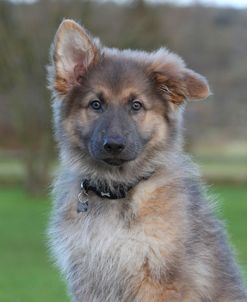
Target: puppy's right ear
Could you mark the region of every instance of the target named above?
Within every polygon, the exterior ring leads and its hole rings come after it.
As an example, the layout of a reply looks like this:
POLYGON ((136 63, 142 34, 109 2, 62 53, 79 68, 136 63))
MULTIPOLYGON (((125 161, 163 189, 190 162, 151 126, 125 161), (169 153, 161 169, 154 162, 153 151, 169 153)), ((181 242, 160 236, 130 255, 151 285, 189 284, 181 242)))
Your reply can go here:
POLYGON ((50 71, 50 86, 60 95, 66 95, 73 86, 79 83, 90 66, 98 61, 100 56, 100 50, 97 42, 92 38, 89 35, 80 25, 72 20, 67 19, 62 22, 57 31, 51 52, 52 64, 50 71))

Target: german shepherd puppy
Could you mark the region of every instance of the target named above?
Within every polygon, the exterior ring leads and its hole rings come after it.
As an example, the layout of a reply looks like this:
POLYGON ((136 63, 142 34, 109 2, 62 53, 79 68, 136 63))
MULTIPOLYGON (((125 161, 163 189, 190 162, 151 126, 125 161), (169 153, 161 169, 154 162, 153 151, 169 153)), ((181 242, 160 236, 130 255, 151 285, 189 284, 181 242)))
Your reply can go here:
POLYGON ((181 130, 182 116, 185 100, 205 99, 210 92, 205 78, 186 67, 182 59, 164 48, 151 52, 112 49, 104 47, 83 28, 72 20, 64 20, 57 31, 51 53, 51 64, 48 69, 50 89, 53 93, 53 105, 56 137, 60 151, 61 168, 54 186, 55 202, 49 231, 52 250, 60 268, 66 278, 72 300, 78 302, 218 302, 247 301, 247 295, 221 224, 214 215, 203 189, 195 166, 183 152, 181 130))

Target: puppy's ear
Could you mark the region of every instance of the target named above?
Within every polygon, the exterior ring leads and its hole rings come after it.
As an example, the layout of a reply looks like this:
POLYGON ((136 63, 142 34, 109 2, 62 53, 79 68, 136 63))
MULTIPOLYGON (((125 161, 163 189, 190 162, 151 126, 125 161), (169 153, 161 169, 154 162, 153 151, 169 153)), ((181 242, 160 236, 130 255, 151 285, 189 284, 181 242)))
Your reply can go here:
POLYGON ((209 96, 210 90, 206 78, 199 74, 191 70, 186 68, 184 63, 182 59, 176 55, 167 51, 163 49, 158 51, 156 56, 154 56, 154 60, 151 65, 150 69, 152 74, 152 78, 154 82, 159 94, 172 103, 178 105, 182 104, 186 100, 199 100, 204 99, 209 96))
POLYGON ((183 73, 183 80, 185 84, 187 93, 186 96, 189 100, 199 100, 207 98, 210 94, 211 93, 209 87, 208 83, 205 77, 189 69, 185 69, 183 73))
POLYGON ((100 50, 94 39, 92 39, 86 31, 78 24, 72 20, 64 20, 59 27, 56 33, 51 55, 53 63, 52 70, 51 86, 59 95, 66 95, 70 89, 70 88, 79 83, 90 66, 99 60, 100 50))

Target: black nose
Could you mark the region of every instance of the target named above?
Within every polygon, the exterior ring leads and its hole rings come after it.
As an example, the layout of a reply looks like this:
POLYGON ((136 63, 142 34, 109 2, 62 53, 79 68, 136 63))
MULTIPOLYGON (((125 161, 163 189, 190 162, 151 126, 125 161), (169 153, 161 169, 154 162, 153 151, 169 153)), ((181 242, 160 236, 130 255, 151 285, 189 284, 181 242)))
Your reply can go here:
POLYGON ((105 150, 106 151, 111 154, 114 155, 116 155, 122 152, 125 147, 125 142, 124 138, 120 137, 109 137, 107 138, 106 138, 103 145, 105 150))

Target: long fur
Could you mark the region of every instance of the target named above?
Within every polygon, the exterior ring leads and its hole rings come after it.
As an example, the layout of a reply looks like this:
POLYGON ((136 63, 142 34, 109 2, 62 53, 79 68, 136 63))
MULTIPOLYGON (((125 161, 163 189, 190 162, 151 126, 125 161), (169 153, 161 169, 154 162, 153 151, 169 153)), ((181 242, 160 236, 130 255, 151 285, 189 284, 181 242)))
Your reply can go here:
MULTIPOLYGON (((62 95, 56 89, 57 69, 53 57, 49 71, 50 87, 54 95, 53 106, 56 138, 59 146, 61 166, 54 184, 54 205, 49 230, 51 250, 59 267, 66 279, 71 299, 76 302, 186 302, 247 302, 247 295, 239 272, 228 244, 222 224, 215 216, 211 202, 201 182, 197 167, 183 151, 182 128, 182 116, 185 104, 173 104, 173 100, 166 95, 169 106, 169 123, 156 112, 156 119, 150 119, 150 127, 154 127, 154 133, 151 141, 156 142, 151 149, 146 148, 137 159, 128 163, 121 169, 114 167, 105 168, 93 161, 84 149, 75 148, 75 135, 71 129, 76 115, 65 116, 63 112, 65 104, 68 100, 68 94, 62 95), (104 200, 89 192, 90 210, 85 213, 76 213, 77 199, 80 188, 80 183, 83 178, 90 178, 96 185, 104 181, 111 187, 117 182, 124 184, 130 184, 145 176, 149 176, 148 180, 141 180, 129 193, 125 199, 113 200, 104 200)), ((163 70, 170 70, 169 79, 176 77, 169 89, 175 89, 174 93, 179 101, 186 87, 178 81, 185 78, 185 63, 177 56, 164 48, 152 53, 137 51, 102 48, 99 43, 95 42, 104 58, 115 61, 136 62, 142 66, 157 73, 163 70)), ((196 88, 192 87, 195 95, 200 90, 202 97, 205 93, 205 89, 201 92, 205 80, 201 78, 196 88)), ((73 23, 67 23, 68 28, 78 27, 73 23)))

